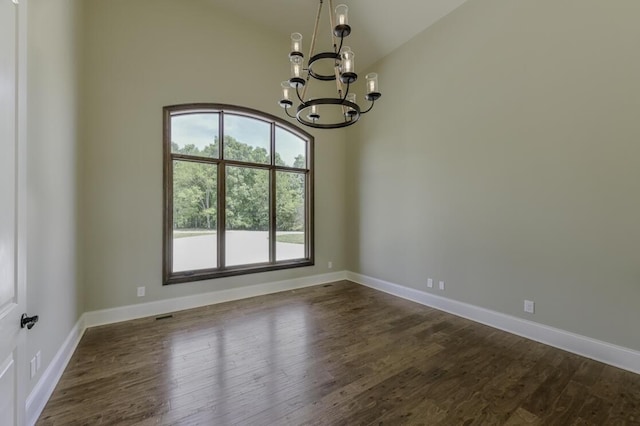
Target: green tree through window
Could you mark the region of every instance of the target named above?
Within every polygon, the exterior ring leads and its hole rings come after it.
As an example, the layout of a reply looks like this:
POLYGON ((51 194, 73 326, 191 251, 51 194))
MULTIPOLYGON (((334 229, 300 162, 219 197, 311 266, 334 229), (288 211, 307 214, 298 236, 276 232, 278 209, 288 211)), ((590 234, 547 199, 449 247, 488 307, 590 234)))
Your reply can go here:
POLYGON ((166 284, 313 264, 312 211, 313 172, 312 167, 313 140, 310 135, 273 116, 243 108, 213 104, 164 107, 165 145, 165 222, 163 276, 166 284))

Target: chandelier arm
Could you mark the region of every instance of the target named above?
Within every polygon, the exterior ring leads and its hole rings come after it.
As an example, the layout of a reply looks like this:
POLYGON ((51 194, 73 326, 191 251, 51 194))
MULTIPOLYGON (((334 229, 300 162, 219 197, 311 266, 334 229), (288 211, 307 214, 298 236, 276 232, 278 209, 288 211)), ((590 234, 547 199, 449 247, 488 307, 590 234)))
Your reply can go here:
MULTIPOLYGON (((301 103, 304 103, 303 96, 304 98, 304 89, 303 92, 302 98, 299 91, 299 86, 296 86, 296 93, 301 103)), ((305 89, 306 89, 307 85, 304 85, 305 89)))
MULTIPOLYGON (((310 45, 309 58, 312 58, 314 54, 316 41, 321 15, 323 4, 323 0, 319 0, 318 10, 317 13, 311 43, 310 45)), ((304 86, 301 100, 303 103, 302 98, 306 97, 306 94, 308 85, 304 86)), ((307 80, 309 78, 307 75, 307 80)))
MULTIPOLYGON (((344 37, 342 35, 340 38, 340 44, 338 50, 335 52, 338 54, 340 54, 341 50, 343 46, 344 37)), ((335 49, 335 44, 334 47, 335 49)))
POLYGON ((295 115, 291 115, 289 112, 289 107, 285 107, 285 112, 290 118, 294 118, 295 120, 296 116, 295 115))
POLYGON ((373 100, 372 99, 371 104, 367 110, 365 111, 361 111, 361 114, 365 114, 372 110, 373 106, 374 106, 375 100, 373 100))
MULTIPOLYGON (((344 97, 342 97, 342 101, 345 101, 349 93, 350 85, 350 83, 347 83, 347 86, 346 91, 344 95, 344 97)), ((344 110, 344 107, 343 108, 344 110)))

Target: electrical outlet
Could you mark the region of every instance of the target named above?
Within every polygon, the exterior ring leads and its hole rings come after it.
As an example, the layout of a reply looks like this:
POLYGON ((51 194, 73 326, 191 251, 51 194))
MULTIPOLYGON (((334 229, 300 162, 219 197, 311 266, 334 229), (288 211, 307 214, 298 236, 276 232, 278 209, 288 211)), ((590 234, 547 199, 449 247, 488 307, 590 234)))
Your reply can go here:
POLYGON ((143 297, 145 296, 145 292, 146 288, 143 286, 139 287, 137 287, 137 296, 139 297, 143 297))
POLYGON ((534 313, 535 307, 534 301, 526 300, 524 302, 524 311, 528 313, 534 313))
POLYGON ((445 290, 445 282, 443 281, 439 281, 439 289, 441 290, 445 290))
POLYGON ((333 268, 333 264, 332 261, 329 261, 328 264, 328 269, 332 269, 333 268))
POLYGON ((433 288, 433 280, 432 278, 428 278, 427 283, 427 287, 429 288, 433 288))
POLYGON ((38 372, 40 370, 41 366, 41 351, 38 351, 35 358, 36 358, 36 372, 38 372))

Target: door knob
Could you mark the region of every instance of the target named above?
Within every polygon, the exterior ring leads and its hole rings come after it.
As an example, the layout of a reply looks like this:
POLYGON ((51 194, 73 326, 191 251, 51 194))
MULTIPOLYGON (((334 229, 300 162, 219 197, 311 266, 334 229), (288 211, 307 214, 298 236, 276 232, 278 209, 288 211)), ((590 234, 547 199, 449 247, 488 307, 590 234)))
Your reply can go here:
POLYGON ((30 317, 25 313, 21 315, 20 325, 22 329, 26 326, 29 330, 33 328, 33 326, 37 323, 39 319, 38 315, 35 315, 30 317))

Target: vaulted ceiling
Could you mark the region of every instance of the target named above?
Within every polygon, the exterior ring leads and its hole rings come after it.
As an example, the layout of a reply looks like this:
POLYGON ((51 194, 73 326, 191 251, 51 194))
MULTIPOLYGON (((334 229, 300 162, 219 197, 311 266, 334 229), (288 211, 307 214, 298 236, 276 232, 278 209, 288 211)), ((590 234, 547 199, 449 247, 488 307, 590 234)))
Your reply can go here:
MULTIPOLYGON (((358 68, 362 69, 367 67, 383 57, 464 3, 467 0, 333 0, 333 6, 343 3, 349 6, 349 23, 352 28, 352 34, 344 42, 356 52, 356 63, 358 68)), ((304 53, 307 54, 317 11, 320 0, 209 0, 216 6, 241 16, 251 22, 281 33, 283 37, 283 52, 287 53, 289 48, 289 35, 293 32, 301 32, 304 37, 304 53)), ((320 30, 321 49, 329 45, 328 0, 323 0, 323 12, 320 30)))

